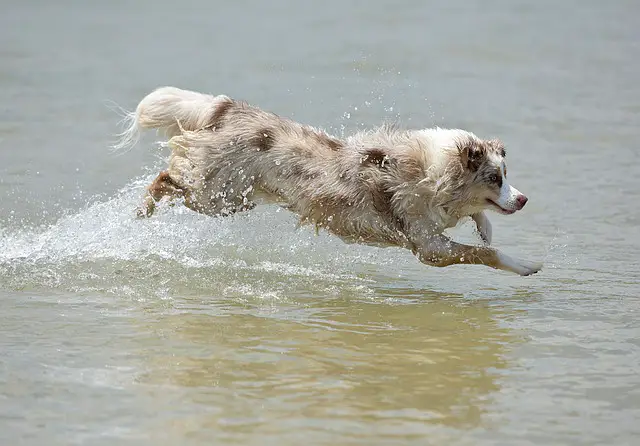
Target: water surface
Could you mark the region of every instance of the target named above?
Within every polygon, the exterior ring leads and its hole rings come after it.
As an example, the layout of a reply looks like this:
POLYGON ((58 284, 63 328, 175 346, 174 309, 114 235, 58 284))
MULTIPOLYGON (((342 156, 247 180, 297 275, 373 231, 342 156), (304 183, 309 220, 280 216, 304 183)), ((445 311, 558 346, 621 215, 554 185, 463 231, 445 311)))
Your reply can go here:
MULTIPOLYGON (((638 2, 565 1, 411 2, 327 2, 312 8, 309 3, 241 1, 218 6, 208 2, 49 2, 30 0, 5 5, 0 23, 0 443, 32 445, 103 444, 240 444, 633 445, 640 439, 639 255, 637 142, 640 138, 638 2), (155 147, 153 134, 129 153, 110 153, 119 118, 112 104, 132 108, 143 95, 162 84, 233 96, 339 134, 392 119, 410 127, 461 126, 487 137, 499 136, 507 145, 510 179, 531 199, 524 211, 509 217, 493 215, 494 244, 509 254, 545 261, 545 270, 527 279, 470 265, 439 269, 422 266, 406 251, 346 245, 330 236, 295 227, 295 217, 272 206, 226 219, 206 218, 179 207, 162 209, 153 219, 138 221, 133 214, 145 187, 162 167, 167 153, 155 147)), ((460 240, 477 242, 468 223, 452 232, 460 240)))

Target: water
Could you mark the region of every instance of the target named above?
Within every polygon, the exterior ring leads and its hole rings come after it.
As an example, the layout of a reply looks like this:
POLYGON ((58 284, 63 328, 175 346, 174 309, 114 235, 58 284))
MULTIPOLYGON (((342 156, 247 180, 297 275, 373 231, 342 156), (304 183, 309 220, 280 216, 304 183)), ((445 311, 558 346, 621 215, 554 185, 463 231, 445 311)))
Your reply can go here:
MULTIPOLYGON (((640 439, 639 236, 637 145, 640 113, 638 3, 585 1, 393 2, 329 2, 313 8, 307 3, 246 1, 216 5, 210 2, 48 2, 32 0, 5 4, 0 24, 0 445, 98 444, 167 445, 242 444, 633 445, 640 439), (179 207, 165 208, 150 220, 136 220, 133 213, 145 186, 163 166, 166 151, 155 149, 152 135, 134 150, 117 156, 107 149, 118 129, 113 103, 129 108, 158 85, 172 85, 242 98, 281 114, 340 133, 394 119, 408 126, 457 126, 506 141, 510 178, 531 200, 522 212, 509 217, 493 215, 494 244, 508 253, 546 262, 543 272, 527 279, 478 267, 427 268, 405 251, 351 246, 307 228, 296 230, 294 217, 271 206, 227 219, 206 218, 179 207)), ((469 223, 452 232, 459 240, 475 241, 469 223)))

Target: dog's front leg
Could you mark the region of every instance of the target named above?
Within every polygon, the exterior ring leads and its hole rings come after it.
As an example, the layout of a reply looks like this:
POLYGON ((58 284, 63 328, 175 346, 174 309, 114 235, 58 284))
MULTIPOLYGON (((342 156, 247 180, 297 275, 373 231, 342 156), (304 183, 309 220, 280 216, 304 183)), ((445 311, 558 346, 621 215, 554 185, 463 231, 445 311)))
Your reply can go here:
POLYGON ((444 267, 456 264, 476 264, 488 266, 493 268, 511 272, 524 276, 534 274, 542 268, 542 264, 519 259, 515 259, 493 248, 482 246, 474 246, 466 245, 455 242, 443 235, 439 234, 430 237, 414 249, 414 252, 418 257, 420 261, 431 266, 444 267))
POLYGON ((472 218, 476 224, 477 229, 482 239, 486 244, 486 245, 490 245, 492 240, 492 227, 491 223, 487 217, 484 212, 479 212, 472 215, 472 218))

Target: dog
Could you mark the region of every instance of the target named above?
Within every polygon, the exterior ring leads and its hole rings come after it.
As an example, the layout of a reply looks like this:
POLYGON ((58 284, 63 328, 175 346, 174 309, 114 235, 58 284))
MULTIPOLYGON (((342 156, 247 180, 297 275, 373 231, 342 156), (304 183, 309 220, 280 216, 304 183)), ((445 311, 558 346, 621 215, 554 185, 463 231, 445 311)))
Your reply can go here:
POLYGON ((485 211, 512 214, 525 206, 528 198, 508 183, 504 145, 497 139, 484 140, 465 130, 437 128, 405 130, 385 125, 341 139, 316 128, 301 124, 224 95, 215 96, 171 87, 162 87, 151 92, 139 102, 135 111, 126 114, 117 149, 131 147, 137 142, 141 129, 156 129, 164 132, 171 153, 167 170, 160 173, 148 188, 138 213, 139 217, 151 217, 158 202, 180 200, 193 211, 212 216, 225 216, 250 210, 260 203, 277 203, 300 217, 300 223, 315 225, 316 231, 323 228, 346 242, 408 249, 424 264, 436 267, 464 264, 482 265, 526 276, 540 271, 543 264, 513 258, 491 247, 492 229, 485 211), (467 216, 472 218, 484 243, 480 247, 453 242, 443 233, 467 216))

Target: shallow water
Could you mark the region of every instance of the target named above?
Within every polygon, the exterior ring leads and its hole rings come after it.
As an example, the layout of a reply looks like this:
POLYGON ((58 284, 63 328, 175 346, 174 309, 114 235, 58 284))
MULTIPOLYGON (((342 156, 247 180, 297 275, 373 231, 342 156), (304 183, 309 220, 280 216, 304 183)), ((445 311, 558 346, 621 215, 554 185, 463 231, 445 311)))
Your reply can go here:
MULTIPOLYGON (((638 171, 635 146, 640 136, 638 3, 493 1, 478 3, 331 2, 311 10, 299 2, 241 2, 220 7, 199 0, 170 4, 119 1, 97 5, 76 1, 49 3, 32 0, 4 7, 0 23, 0 444, 305 444, 633 445, 640 438, 639 251, 638 171), (523 278, 478 267, 426 268, 405 251, 347 245, 330 236, 295 227, 295 217, 272 206, 224 219, 206 218, 181 207, 164 208, 153 219, 138 221, 133 214, 145 186, 162 167, 167 152, 155 149, 153 134, 132 151, 117 155, 107 149, 119 127, 113 103, 130 109, 150 89, 166 84, 235 96, 282 114, 341 133, 395 119, 408 126, 459 126, 485 136, 500 136, 507 145, 510 179, 531 198, 524 211, 509 217, 493 215, 494 244, 508 253, 546 262, 541 274, 523 278)), ((476 241, 468 222, 452 232, 459 240, 476 241)))

